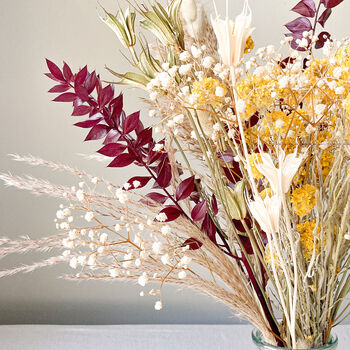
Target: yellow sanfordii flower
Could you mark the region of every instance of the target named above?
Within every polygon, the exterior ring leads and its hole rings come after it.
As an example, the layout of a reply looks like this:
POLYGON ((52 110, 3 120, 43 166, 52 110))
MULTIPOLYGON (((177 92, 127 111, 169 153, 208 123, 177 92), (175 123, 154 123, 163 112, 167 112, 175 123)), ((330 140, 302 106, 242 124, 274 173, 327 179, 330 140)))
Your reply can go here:
POLYGON ((227 89, 225 85, 220 82, 219 80, 208 77, 201 80, 197 80, 193 82, 192 89, 192 93, 198 95, 198 100, 197 104, 201 106, 206 105, 212 105, 214 108, 218 104, 224 102, 224 97, 227 93, 227 89), (221 88, 223 93, 219 96, 217 96, 217 88, 221 88))
POLYGON ((296 214, 300 217, 302 217, 310 213, 311 211, 314 207, 316 203, 316 188, 311 185, 307 184, 303 186, 294 190, 292 194, 290 202, 293 204, 293 207, 296 214))
MULTIPOLYGON (((299 232, 300 236, 300 242, 303 249, 304 257, 305 255, 306 261, 310 259, 313 253, 315 242, 315 237, 313 233, 313 232, 315 228, 315 221, 306 221, 306 222, 298 224, 297 227, 297 231, 299 232)), ((320 247, 319 241, 317 244, 316 242, 316 252, 319 253, 320 247)), ((319 226, 316 234, 318 235, 320 231, 320 227, 319 226)))

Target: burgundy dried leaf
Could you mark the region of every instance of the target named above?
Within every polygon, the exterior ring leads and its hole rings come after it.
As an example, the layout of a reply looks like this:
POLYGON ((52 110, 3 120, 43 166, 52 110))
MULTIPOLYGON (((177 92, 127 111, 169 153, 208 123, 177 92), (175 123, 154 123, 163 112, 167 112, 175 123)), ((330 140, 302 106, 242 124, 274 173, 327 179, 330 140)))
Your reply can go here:
POLYGON ((135 130, 137 128, 140 118, 140 113, 139 111, 130 115, 124 120, 122 125, 123 131, 124 134, 128 134, 135 130))
POLYGON ((75 86, 75 91, 79 98, 84 102, 89 100, 89 95, 87 89, 83 86, 79 84, 76 83, 75 86))
POLYGON ((89 133, 85 139, 85 141, 95 140, 100 139, 107 135, 108 129, 109 128, 105 125, 98 124, 91 129, 89 133))
POLYGON ((120 140, 122 135, 119 132, 119 131, 111 129, 108 133, 103 143, 104 144, 114 143, 119 141, 120 140))
POLYGON ((128 180, 127 183, 130 184, 131 187, 128 189, 132 190, 131 189, 141 188, 147 185, 147 184, 151 179, 151 177, 149 176, 135 176, 128 180), (136 184, 136 188, 135 186, 136 184))
POLYGON ((103 155, 110 157, 115 157, 124 152, 127 146, 119 143, 110 143, 108 144, 107 144, 99 150, 97 152, 103 155))
POLYGON ((63 82, 65 80, 62 73, 60 69, 56 64, 51 61, 47 59, 46 60, 47 66, 53 77, 54 77, 58 80, 63 82))
POLYGON ((237 236, 239 237, 240 243, 244 248, 246 252, 246 253, 250 255, 254 253, 254 251, 251 243, 249 238, 245 236, 241 235, 237 236))
POLYGON ((193 210, 192 208, 191 216, 194 221, 199 221, 203 220, 207 213, 207 204, 205 200, 203 200, 194 206, 193 210))
POLYGON ((337 6, 345 0, 321 0, 321 3, 328 9, 333 8, 337 6))
POLYGON ((88 120, 76 123, 73 125, 75 126, 83 128, 90 128, 94 126, 99 123, 102 119, 103 118, 98 118, 100 119, 88 119, 88 120))
POLYGON ((315 45, 316 50, 317 49, 321 49, 320 48, 324 47, 325 43, 329 40, 331 36, 330 33, 323 31, 325 32, 321 32, 318 36, 318 39, 315 45))
POLYGON ((169 186, 172 177, 171 168, 171 167, 167 158, 163 158, 165 159, 160 163, 158 169, 157 167, 157 172, 158 176, 156 182, 160 187, 165 188, 169 186))
MULTIPOLYGON (((241 221, 241 220, 232 219, 233 223, 236 229, 241 232, 246 232, 246 231, 241 221)), ((244 220, 245 223, 250 230, 252 228, 252 224, 250 218, 248 217, 247 216, 244 220)))
POLYGON ((333 11, 329 8, 325 10, 319 18, 318 20, 318 24, 319 22, 323 28, 324 27, 332 12, 333 11))
POLYGON ((137 142, 137 146, 140 147, 141 147, 152 142, 153 141, 152 132, 153 129, 151 128, 147 128, 138 133, 137 142))
POLYGON ((56 97, 53 101, 58 102, 73 102, 77 99, 77 95, 75 93, 67 92, 68 93, 64 93, 56 97))
POLYGON ((198 240, 195 238, 188 238, 182 245, 182 247, 184 247, 188 246, 189 248, 189 250, 196 250, 202 247, 203 243, 202 243, 198 240))
POLYGON ((82 116, 90 113, 92 108, 90 106, 82 105, 78 105, 80 106, 76 106, 73 111, 72 116, 82 116))
POLYGON ((164 222, 168 222, 176 220, 182 213, 176 206, 167 206, 166 208, 159 212, 165 214, 167 218, 164 222))
POLYGON ((202 229, 208 236, 210 240, 216 244, 217 244, 216 239, 216 227, 214 223, 209 214, 206 214, 202 224, 202 229))
POLYGON ((218 214, 218 205, 217 200, 215 194, 213 194, 211 200, 211 207, 215 216, 216 215, 218 214))
POLYGON ((70 68, 67 64, 68 63, 64 62, 63 71, 63 75, 66 81, 68 82, 72 82, 74 78, 73 74, 70 68))
POLYGON ((194 182, 194 176, 192 176, 184 180, 180 183, 176 189, 176 199, 179 201, 189 197, 192 192, 193 192, 195 183, 194 182))
POLYGON ((75 78, 75 84, 79 85, 83 85, 83 84, 85 81, 86 77, 88 73, 87 68, 87 66, 86 66, 80 70, 77 74, 75 78))
POLYGON ((94 89, 95 88, 97 79, 95 71, 93 71, 88 77, 85 82, 85 87, 89 95, 90 94, 91 94, 94 89))
POLYGON ((48 92, 51 93, 62 93, 70 89, 70 86, 67 84, 60 84, 58 85, 57 85, 51 88, 48 92))
POLYGON ((226 176, 229 181, 235 183, 241 180, 242 178, 242 173, 240 169, 239 164, 238 162, 233 162, 232 165, 233 166, 228 168, 224 167, 223 169, 226 176))
POLYGON ((103 107, 109 103, 112 99, 114 94, 114 90, 112 85, 109 85, 102 89, 102 90, 98 95, 98 102, 100 107, 103 107))
POLYGON ((142 199, 140 202, 144 204, 149 206, 153 206, 155 205, 154 202, 161 204, 164 204, 168 199, 169 198, 165 195, 156 192, 152 192, 144 196, 147 198, 142 199))
POLYGON ((110 167, 123 167, 127 166, 131 164, 135 161, 135 157, 132 155, 128 153, 124 153, 119 155, 107 166, 110 167))
POLYGON ((257 112, 255 113, 250 117, 248 121, 245 121, 245 124, 246 128, 250 128, 253 127, 259 122, 260 118, 259 113, 257 112))
POLYGON ((312 29, 312 25, 309 19, 304 17, 300 17, 290 22, 285 25, 289 31, 290 30, 293 33, 302 33, 305 31, 309 31, 312 29))
POLYGON ((294 63, 296 59, 292 57, 288 56, 290 57, 287 57, 281 61, 278 62, 278 63, 282 69, 284 69, 288 66, 286 65, 292 64, 294 63))
POLYGON ((302 15, 302 16, 309 17, 314 17, 316 12, 316 8, 314 0, 301 0, 296 6, 292 8, 292 12, 293 11, 302 15))

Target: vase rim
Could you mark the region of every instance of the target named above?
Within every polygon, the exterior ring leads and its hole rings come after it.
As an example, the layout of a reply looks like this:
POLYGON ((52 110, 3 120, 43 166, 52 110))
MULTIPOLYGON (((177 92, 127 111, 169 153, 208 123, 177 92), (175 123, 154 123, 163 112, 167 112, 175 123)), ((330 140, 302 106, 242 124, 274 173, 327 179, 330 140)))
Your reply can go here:
MULTIPOLYGON (((286 348, 272 345, 268 343, 263 340, 262 332, 258 329, 254 328, 251 333, 253 342, 258 346, 265 346, 270 350, 282 350, 280 349, 287 350, 294 350, 291 348, 286 348)), ((335 346, 338 342, 338 338, 336 334, 332 333, 330 336, 328 344, 323 345, 319 347, 315 348, 303 349, 306 350, 313 350, 311 349, 318 350, 323 350, 330 349, 335 346)))

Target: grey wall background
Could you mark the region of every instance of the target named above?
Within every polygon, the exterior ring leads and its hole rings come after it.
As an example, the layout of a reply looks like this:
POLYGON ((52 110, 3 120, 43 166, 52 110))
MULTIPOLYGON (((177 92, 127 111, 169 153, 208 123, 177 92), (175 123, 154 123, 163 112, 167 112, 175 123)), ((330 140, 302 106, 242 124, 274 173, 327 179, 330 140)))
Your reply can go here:
MULTIPOLYGON (((1 45, 0 70, 0 170, 20 174, 31 174, 60 183, 72 184, 75 180, 58 173, 51 173, 43 169, 33 168, 13 162, 6 155, 10 153, 31 154, 59 162, 67 163, 122 184, 126 177, 125 173, 104 168, 102 164, 82 159, 77 153, 92 154, 98 147, 97 143, 83 144, 84 130, 72 127, 71 108, 68 104, 56 104, 49 101, 54 97, 46 92, 53 84, 42 74, 47 71, 44 60, 45 56, 57 63, 66 60, 74 70, 87 64, 91 70, 95 69, 106 79, 111 78, 104 68, 105 64, 122 72, 127 66, 118 51, 121 47, 114 35, 98 18, 96 10, 97 0, 0 0, 0 41, 1 45)), ((57 279, 57 275, 66 268, 56 268, 0 280, 0 324, 26 323, 101 324, 132 323, 228 323, 239 322, 229 310, 212 300, 189 290, 178 290, 168 286, 164 291, 164 308, 160 313, 153 310, 153 299, 138 297, 139 288, 122 283, 104 284, 100 282, 85 282, 80 284, 57 279)), ((12 188, 6 189, 0 184, 0 235, 14 238, 18 235, 28 234, 35 238, 55 232, 53 221, 59 202, 51 198, 39 197, 12 188)), ((282 25, 295 17, 288 10, 298 1, 294 0, 250 0, 255 28, 254 38, 257 47, 273 43, 277 46, 284 32, 282 25)), ((350 1, 346 0, 335 12, 327 27, 334 36, 341 38, 349 34, 348 15, 350 11, 350 1)), ((126 110, 130 112, 142 107, 135 92, 127 90, 125 102, 126 110)), ((31 261, 31 256, 12 257, 1 263, 1 269, 7 266, 31 261)), ((100 0, 101 4, 114 12, 119 4, 114 0, 100 0)), ((241 0, 230 1, 233 16, 241 11, 241 0)), ((217 0, 218 6, 223 12, 225 0, 217 0)), ((209 10, 211 4, 206 0, 209 10)), ((122 6, 127 2, 120 1, 122 6)))

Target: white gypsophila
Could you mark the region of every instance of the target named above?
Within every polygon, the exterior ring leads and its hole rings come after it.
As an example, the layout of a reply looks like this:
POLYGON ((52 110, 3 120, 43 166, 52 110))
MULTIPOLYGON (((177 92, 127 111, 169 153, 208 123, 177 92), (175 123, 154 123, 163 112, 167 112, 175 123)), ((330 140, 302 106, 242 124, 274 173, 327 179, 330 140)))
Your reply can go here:
POLYGON ((161 262, 165 265, 171 265, 171 261, 170 257, 168 253, 167 253, 161 257, 161 262))
POLYGON ((92 212, 87 212, 84 217, 87 222, 91 222, 91 221, 94 217, 94 213, 92 212))
POLYGON ((137 180, 134 180, 133 183, 133 185, 135 189, 141 186, 141 182, 137 180))
POLYGON ((236 106, 237 112, 241 114, 242 112, 243 114, 246 109, 246 104, 244 100, 240 99, 238 100, 237 101, 236 106))
POLYGON ((291 79, 287 76, 283 76, 278 78, 278 82, 279 86, 281 89, 286 88, 288 87, 290 80, 291 79))
POLYGON ((76 257, 72 257, 70 260, 69 264, 71 268, 76 269, 78 265, 78 262, 76 257))
POLYGON ((166 214, 164 213, 160 213, 156 215, 156 220, 160 222, 164 222, 168 219, 166 214))
POLYGON ((85 194, 83 190, 81 189, 77 191, 76 194, 77 199, 82 202, 83 201, 85 200, 85 194))
POLYGON ((100 242, 102 243, 106 243, 108 240, 108 234, 106 233, 102 233, 100 236, 100 242))
POLYGON ((197 48, 195 45, 192 45, 191 48, 191 52, 193 57, 195 58, 199 58, 202 54, 202 53, 201 49, 197 48))
POLYGON ((191 72, 192 68, 192 64, 184 64, 186 65, 181 65, 179 68, 179 74, 182 75, 187 75, 191 72))
POLYGON ((187 275, 185 271, 181 270, 183 271, 181 271, 178 273, 178 277, 179 279, 183 279, 186 278, 187 275))
POLYGON ((163 250, 163 244, 161 242, 157 241, 152 244, 152 250, 155 254, 159 255, 157 254, 162 254, 163 250))
POLYGON ((146 273, 144 272, 138 279, 138 284, 144 287, 145 287, 148 282, 148 277, 146 273))
POLYGON ((213 65, 215 63, 215 59, 212 57, 210 56, 208 56, 204 58, 202 62, 203 67, 207 69, 210 69, 213 65))
POLYGON ((161 228, 161 233, 164 235, 168 235, 171 231, 171 229, 169 225, 166 225, 161 228))
POLYGON ((119 272, 117 268, 111 268, 113 269, 109 269, 109 275, 113 278, 115 278, 119 276, 119 272))
POLYGON ((157 301, 155 304, 154 308, 158 311, 162 309, 162 302, 161 301, 157 301))
POLYGON ((191 58, 191 56, 189 52, 188 51, 184 51, 180 53, 179 57, 180 61, 185 62, 189 61, 191 58))
POLYGON ((185 255, 181 258, 180 263, 183 265, 188 265, 192 260, 192 258, 185 255))
POLYGON ((224 97, 225 95, 225 89, 223 87, 219 86, 217 86, 215 91, 215 95, 218 97, 224 97))
POLYGON ((164 145, 162 144, 157 143, 157 145, 156 143, 152 150, 156 152, 159 152, 163 150, 164 149, 164 145))

